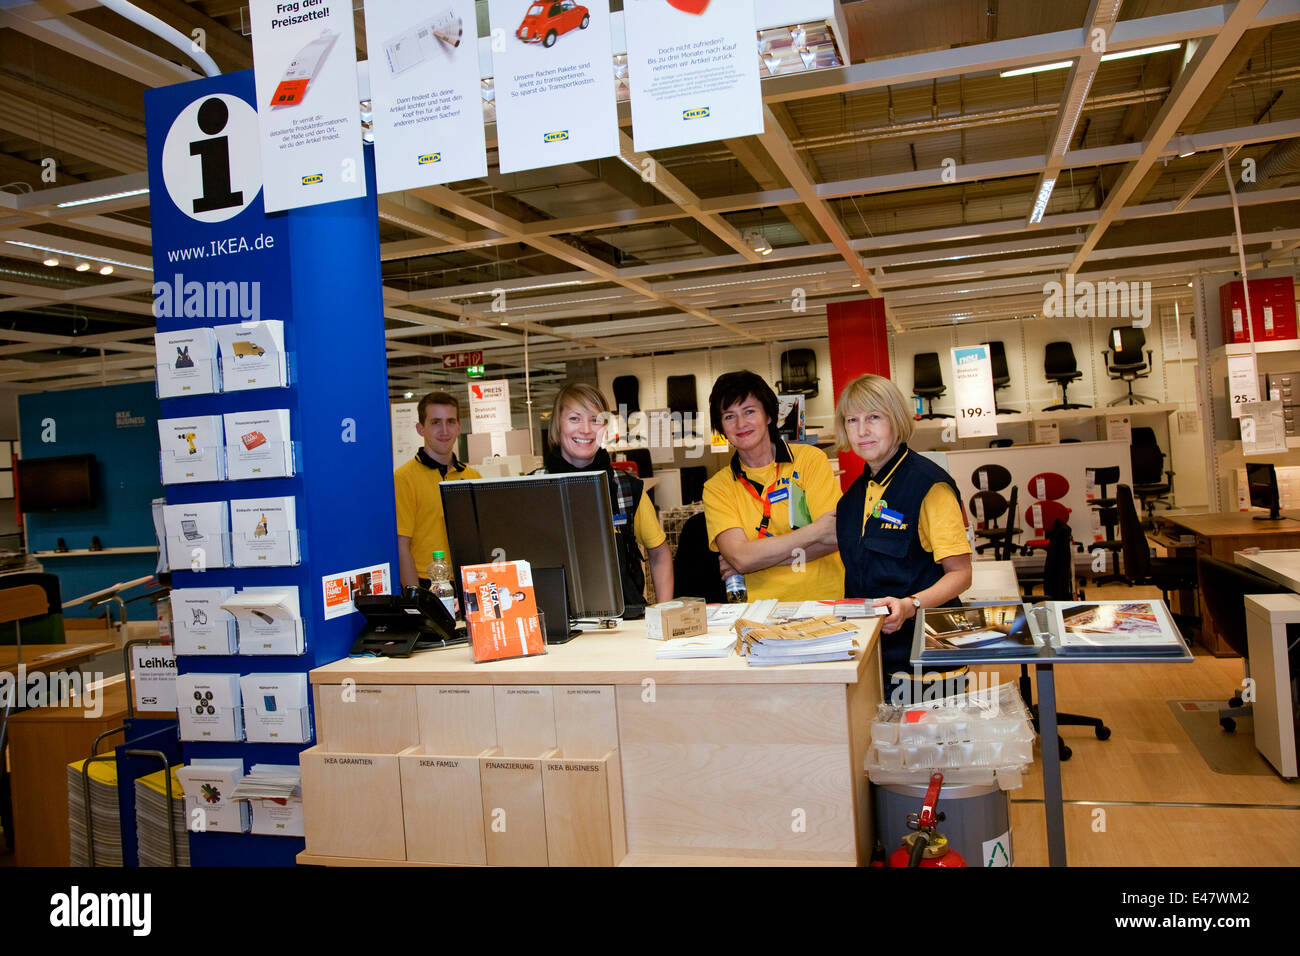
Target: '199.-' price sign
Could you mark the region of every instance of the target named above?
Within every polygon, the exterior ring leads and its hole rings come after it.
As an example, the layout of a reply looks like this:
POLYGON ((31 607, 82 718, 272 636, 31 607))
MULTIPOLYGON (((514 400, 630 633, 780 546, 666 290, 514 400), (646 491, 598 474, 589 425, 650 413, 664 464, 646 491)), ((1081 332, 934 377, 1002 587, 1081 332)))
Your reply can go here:
POLYGON ((989 349, 987 345, 952 348, 957 418, 957 438, 992 436, 997 435, 996 412, 989 349))

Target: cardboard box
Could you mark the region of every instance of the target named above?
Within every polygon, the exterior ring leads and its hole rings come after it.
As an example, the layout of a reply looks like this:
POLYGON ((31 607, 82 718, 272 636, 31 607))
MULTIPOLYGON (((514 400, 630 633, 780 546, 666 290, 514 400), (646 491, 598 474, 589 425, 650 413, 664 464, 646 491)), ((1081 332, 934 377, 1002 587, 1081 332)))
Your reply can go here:
POLYGON ((688 597, 649 606, 645 613, 646 637, 656 640, 665 640, 695 636, 707 632, 707 609, 704 599, 696 597, 688 597))
POLYGON ((528 562, 520 560, 493 564, 470 565, 461 569, 466 616, 475 662, 516 658, 546 653, 545 639, 541 626, 528 562))

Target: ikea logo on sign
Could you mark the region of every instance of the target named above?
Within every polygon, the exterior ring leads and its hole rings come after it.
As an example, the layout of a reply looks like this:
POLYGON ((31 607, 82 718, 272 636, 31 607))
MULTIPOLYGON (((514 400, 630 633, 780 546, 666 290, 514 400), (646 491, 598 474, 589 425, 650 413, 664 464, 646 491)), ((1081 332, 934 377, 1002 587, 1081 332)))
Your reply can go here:
POLYGON ((437 163, 441 161, 441 153, 430 153, 418 156, 418 164, 423 165, 437 163))
POLYGON ((309 185, 322 183, 324 179, 323 174, 320 173, 303 176, 301 180, 302 185, 309 185))
POLYGON ((569 134, 567 130, 560 131, 555 131, 544 134, 544 142, 555 142, 567 140, 569 138, 569 134))
POLYGON ((689 120, 707 117, 711 114, 709 107, 703 107, 692 109, 684 110, 682 115, 684 120, 689 120))

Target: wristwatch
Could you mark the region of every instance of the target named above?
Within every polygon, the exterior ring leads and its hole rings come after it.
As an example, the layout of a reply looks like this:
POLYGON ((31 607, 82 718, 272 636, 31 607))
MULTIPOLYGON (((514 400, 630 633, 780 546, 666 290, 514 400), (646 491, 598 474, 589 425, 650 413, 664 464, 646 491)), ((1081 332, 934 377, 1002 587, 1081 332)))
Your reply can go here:
POLYGON ((913 617, 917 611, 920 609, 922 605, 919 599, 916 595, 909 595, 904 600, 908 601, 912 604, 913 610, 913 617))

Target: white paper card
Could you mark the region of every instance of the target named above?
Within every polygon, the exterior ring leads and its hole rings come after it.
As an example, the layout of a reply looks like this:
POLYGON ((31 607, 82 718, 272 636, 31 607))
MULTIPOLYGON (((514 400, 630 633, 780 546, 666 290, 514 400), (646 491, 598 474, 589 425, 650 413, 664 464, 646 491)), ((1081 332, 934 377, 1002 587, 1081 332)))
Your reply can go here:
POLYGON ((220 348, 224 388, 226 392, 284 386, 288 384, 282 320, 261 321, 219 326, 214 329, 220 348))
POLYGON ((754 0, 717 0, 671 5, 658 0, 626 0, 624 11, 635 149, 645 151, 758 134, 765 129, 759 77, 759 60, 753 47, 757 33, 754 0))
POLYGON ((250 0, 254 72, 258 109, 264 201, 267 213, 366 195, 352 0, 303 0, 250 0))
POLYGON ((174 484, 221 480, 224 476, 223 431, 221 415, 206 415, 187 418, 158 419, 162 479, 164 484, 174 484))
POLYGON ((250 812, 247 802, 231 800, 231 794, 243 775, 243 761, 239 758, 222 759, 194 759, 189 765, 176 769, 176 775, 183 789, 188 829, 199 832, 247 832, 250 824, 250 812))
POLYGON ((1282 401, 1266 401, 1240 404, 1240 424, 1243 454, 1247 456, 1284 453, 1288 450, 1282 401))
POLYGON ((173 648, 167 645, 154 644, 150 645, 138 645, 131 648, 133 686, 135 710, 145 712, 173 712, 177 707, 175 681, 177 674, 176 660, 173 648))
POLYGON ((234 594, 234 587, 216 587, 212 588, 187 588, 173 589, 169 597, 172 616, 172 627, 175 650, 178 655, 234 655, 236 648, 235 619, 220 605, 234 594))
POLYGON ((297 586, 244 588, 221 606, 234 615, 238 625, 238 650, 241 655, 278 655, 297 656, 304 652, 304 643, 298 591, 297 586))
POLYGON ((177 709, 181 740, 204 740, 237 741, 243 739, 242 708, 237 674, 199 674, 183 674, 176 678, 177 709))
POLYGON ((1259 390, 1255 359, 1253 355, 1240 355, 1227 358, 1228 370, 1229 404, 1232 418, 1239 418, 1242 404, 1260 401, 1259 390))
POLYGON ((957 438, 997 436, 996 413, 990 356, 988 345, 979 345, 951 349, 954 371, 954 387, 957 419, 957 438))
POLYGON ((290 414, 288 408, 229 413, 224 415, 224 430, 226 437, 227 476, 231 480, 292 476, 294 472, 293 461, 293 450, 290 432, 290 414))
POLYGON ((297 565, 300 560, 295 500, 291 495, 270 497, 231 500, 230 506, 232 559, 235 567, 268 567, 297 565))
POLYGON ((240 678, 241 693, 245 709, 244 715, 247 738, 250 742, 285 743, 302 743, 310 741, 310 728, 307 705, 307 675, 302 673, 248 675, 240 678))
POLYGON ((488 0, 492 35, 500 37, 501 48, 492 52, 500 170, 503 174, 618 155, 619 145, 608 0, 540 0, 528 4, 512 0, 488 0))
POLYGON ((216 339, 210 327, 155 333, 155 360, 158 394, 160 398, 213 393, 220 390, 220 372, 216 339))
POLYGON ((167 550, 170 569, 203 571, 211 567, 230 567, 230 545, 228 505, 226 501, 165 505, 163 511, 167 542, 167 550))

